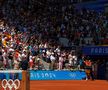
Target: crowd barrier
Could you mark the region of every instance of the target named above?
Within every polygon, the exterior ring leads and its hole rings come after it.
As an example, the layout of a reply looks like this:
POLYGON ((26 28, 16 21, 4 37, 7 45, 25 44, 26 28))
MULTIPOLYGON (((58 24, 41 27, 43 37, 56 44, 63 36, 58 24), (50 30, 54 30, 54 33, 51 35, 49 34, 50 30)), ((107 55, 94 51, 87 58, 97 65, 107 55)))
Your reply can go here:
MULTIPOLYGON (((86 78, 86 73, 83 71, 75 70, 77 71, 71 71, 67 70, 57 71, 43 70, 38 70, 40 71, 36 70, 30 70, 30 80, 81 80, 86 78)), ((0 79, 4 79, 4 78, 8 79, 11 78, 12 79, 16 79, 17 78, 21 80, 22 78, 22 77, 21 73, 19 73, 13 74, 12 72, 9 76, 9 73, 0 73, 0 79)))

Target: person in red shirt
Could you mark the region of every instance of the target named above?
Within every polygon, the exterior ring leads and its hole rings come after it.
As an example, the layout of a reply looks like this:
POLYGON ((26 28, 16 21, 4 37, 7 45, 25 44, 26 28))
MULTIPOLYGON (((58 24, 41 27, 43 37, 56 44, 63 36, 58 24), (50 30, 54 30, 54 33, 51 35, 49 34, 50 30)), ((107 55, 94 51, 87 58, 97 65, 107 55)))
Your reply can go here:
POLYGON ((95 80, 94 79, 92 71, 92 61, 88 59, 87 59, 84 61, 85 65, 85 70, 87 77, 86 79, 88 80, 89 79, 95 80))

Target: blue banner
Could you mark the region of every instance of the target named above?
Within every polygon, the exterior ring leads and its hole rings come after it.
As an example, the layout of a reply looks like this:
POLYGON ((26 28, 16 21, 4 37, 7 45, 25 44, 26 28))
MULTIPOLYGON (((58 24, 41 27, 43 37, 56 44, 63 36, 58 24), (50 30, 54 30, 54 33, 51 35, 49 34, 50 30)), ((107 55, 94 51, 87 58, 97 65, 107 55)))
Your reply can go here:
POLYGON ((85 78, 86 76, 85 72, 81 71, 30 71, 30 80, 81 80, 85 78))
POLYGON ((21 80, 22 78, 22 73, 0 73, 0 80, 5 79, 9 80, 10 79, 14 79, 12 80, 17 79, 21 80))
POLYGON ((91 47, 87 46, 83 48, 83 54, 88 55, 108 55, 108 46, 89 46, 91 47))
MULTIPOLYGON (((63 71, 48 71, 44 70, 40 71, 42 70, 38 71, 39 70, 35 71, 37 70, 31 70, 30 73, 30 80, 81 80, 87 77, 86 76, 86 75, 84 71, 67 71, 69 70, 63 71)), ((0 79, 5 79, 3 78, 9 79, 9 78, 13 79, 17 78, 21 80, 22 78, 22 77, 21 73, 17 74, 13 74, 15 75, 11 74, 5 73, 6 74, 0 73, 0 79)))
POLYGON ((108 0, 97 0, 95 1, 91 2, 93 1, 86 3, 88 2, 84 3, 80 3, 76 4, 76 8, 80 10, 80 9, 85 8, 90 10, 94 10, 98 12, 104 12, 105 10, 105 6, 104 6, 107 2, 108 4, 108 0))

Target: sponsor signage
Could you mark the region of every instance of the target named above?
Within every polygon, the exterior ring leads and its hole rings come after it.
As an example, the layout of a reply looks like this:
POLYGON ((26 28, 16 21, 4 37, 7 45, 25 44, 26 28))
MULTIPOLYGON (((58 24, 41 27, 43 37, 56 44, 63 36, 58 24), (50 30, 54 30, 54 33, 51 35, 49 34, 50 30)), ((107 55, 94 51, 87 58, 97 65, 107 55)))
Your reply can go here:
POLYGON ((88 55, 108 55, 108 46, 89 46, 91 47, 87 46, 85 47, 83 47, 83 54, 88 55))
MULTIPOLYGON (((51 71, 41 70, 43 71, 39 70, 41 71, 35 70, 31 70, 30 73, 30 80, 81 80, 87 77, 86 76, 86 75, 84 71, 67 71, 69 70, 63 71, 51 71)), ((17 78, 21 80, 22 78, 22 76, 20 72, 18 76, 18 74, 14 74, 14 77, 13 74, 10 74, 10 76, 7 72, 7 74, 5 73, 6 74, 0 73, 0 79, 4 79, 4 78, 8 79, 11 78, 17 78)))

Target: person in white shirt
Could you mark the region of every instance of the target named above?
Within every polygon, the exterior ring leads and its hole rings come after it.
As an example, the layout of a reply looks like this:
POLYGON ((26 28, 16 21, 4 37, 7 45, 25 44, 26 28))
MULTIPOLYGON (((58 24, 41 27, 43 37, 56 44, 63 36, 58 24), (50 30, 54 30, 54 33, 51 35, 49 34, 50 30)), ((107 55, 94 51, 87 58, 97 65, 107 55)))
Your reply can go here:
POLYGON ((50 57, 51 53, 50 50, 47 50, 46 53, 46 59, 48 60, 46 60, 49 64, 50 62, 50 57))
POLYGON ((72 59, 73 63, 73 65, 74 67, 77 63, 77 56, 75 55, 73 55, 73 61, 72 59))
POLYGON ((68 56, 69 64, 70 68, 72 65, 72 60, 73 58, 71 52, 68 56))
POLYGON ((29 57, 29 65, 31 71, 33 68, 34 62, 34 58, 31 54, 29 57))
POLYGON ((56 59, 54 55, 54 54, 53 52, 50 56, 51 64, 51 70, 54 70, 55 61, 56 59))
POLYGON ((2 51, 3 55, 2 53, 3 59, 3 64, 5 69, 7 69, 9 64, 8 61, 8 55, 7 50, 3 50, 2 48, 2 51))
POLYGON ((77 63, 77 56, 71 53, 70 53, 68 57, 69 61, 70 68, 71 67, 72 67, 76 65, 77 63))
POLYGON ((63 66, 63 60, 64 62, 63 56, 60 56, 59 59, 59 70, 62 70, 63 66))

